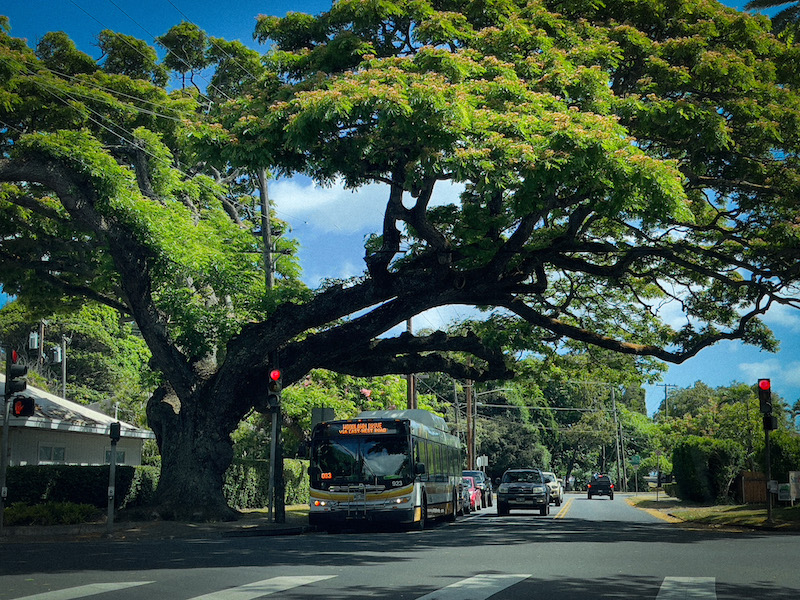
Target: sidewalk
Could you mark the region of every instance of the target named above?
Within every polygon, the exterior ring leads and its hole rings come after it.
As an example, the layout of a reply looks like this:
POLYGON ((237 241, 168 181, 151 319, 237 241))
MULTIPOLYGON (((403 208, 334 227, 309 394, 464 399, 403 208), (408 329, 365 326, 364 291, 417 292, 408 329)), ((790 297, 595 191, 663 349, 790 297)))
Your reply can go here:
POLYGON ((99 540, 132 541, 150 539, 206 539, 231 537, 299 535, 308 531, 307 506, 286 508, 286 523, 274 523, 270 521, 267 511, 245 511, 239 520, 228 522, 191 523, 172 521, 116 521, 109 534, 106 522, 48 526, 18 526, 4 527, 0 536, 0 545, 11 543, 29 543, 59 541, 80 541, 99 540))

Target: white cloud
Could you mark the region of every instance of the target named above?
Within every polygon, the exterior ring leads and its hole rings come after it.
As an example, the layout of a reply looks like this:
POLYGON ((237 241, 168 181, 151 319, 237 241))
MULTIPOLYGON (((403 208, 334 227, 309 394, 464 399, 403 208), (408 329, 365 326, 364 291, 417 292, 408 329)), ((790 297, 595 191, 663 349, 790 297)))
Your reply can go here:
MULTIPOLYGON (((321 187, 300 177, 291 179, 283 179, 270 183, 270 198, 275 204, 279 217, 295 225, 302 222, 316 230, 329 233, 344 234, 362 233, 366 230, 380 232, 389 192, 387 185, 375 183, 366 185, 356 190, 347 190, 339 181, 329 187, 321 187)), ((438 185, 432 201, 433 205, 440 205, 458 202, 463 186, 445 182, 438 185)))
POLYGON ((800 332, 800 311, 793 307, 782 305, 773 305, 767 313, 764 318, 765 323, 771 327, 784 327, 794 332, 800 332))

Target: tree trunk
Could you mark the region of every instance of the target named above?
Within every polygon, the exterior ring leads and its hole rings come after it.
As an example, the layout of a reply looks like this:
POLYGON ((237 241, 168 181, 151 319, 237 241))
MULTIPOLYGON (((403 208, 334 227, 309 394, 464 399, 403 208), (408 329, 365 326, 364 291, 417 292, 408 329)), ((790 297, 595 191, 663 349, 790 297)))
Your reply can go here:
POLYGON ((223 493, 224 475, 232 460, 233 446, 230 435, 237 420, 229 418, 214 409, 215 402, 213 397, 205 397, 201 403, 195 396, 183 404, 173 395, 162 392, 154 395, 148 403, 147 413, 150 426, 155 433, 161 456, 161 472, 153 506, 154 511, 160 518, 189 521, 235 520, 239 513, 229 507, 223 493))

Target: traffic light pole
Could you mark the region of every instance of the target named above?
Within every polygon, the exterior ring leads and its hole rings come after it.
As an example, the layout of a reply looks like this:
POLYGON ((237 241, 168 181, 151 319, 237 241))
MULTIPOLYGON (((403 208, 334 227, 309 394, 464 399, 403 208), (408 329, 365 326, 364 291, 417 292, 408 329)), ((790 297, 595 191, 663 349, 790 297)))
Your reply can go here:
POLYGON ((8 460, 9 436, 9 422, 10 418, 9 411, 10 403, 4 394, 3 401, 3 426, 2 449, 0 460, 0 534, 3 534, 3 523, 5 503, 7 492, 6 480, 8 460))
POLYGON ((772 493, 769 486, 772 479, 771 474, 770 440, 770 428, 765 427, 765 455, 767 475, 767 524, 772 524, 773 520, 772 493))

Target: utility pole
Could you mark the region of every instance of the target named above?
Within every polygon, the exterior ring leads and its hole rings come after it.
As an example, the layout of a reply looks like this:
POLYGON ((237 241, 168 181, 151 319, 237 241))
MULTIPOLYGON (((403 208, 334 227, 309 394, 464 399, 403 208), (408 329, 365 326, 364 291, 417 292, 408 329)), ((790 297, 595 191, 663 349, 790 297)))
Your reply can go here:
MULTIPOLYGON (((409 373, 407 376, 407 409, 417 409, 416 392, 415 377, 413 373, 409 373)), ((407 331, 409 334, 413 334, 412 318, 408 318, 407 321, 407 331)))
POLYGON ((622 481, 620 475, 620 464, 623 459, 621 450, 620 435, 620 425, 616 408, 615 391, 614 387, 611 385, 611 391, 612 407, 614 415, 615 431, 615 449, 617 457, 616 464, 617 477, 616 480, 618 486, 622 481))
POLYGON ((474 404, 472 380, 467 380, 465 387, 467 423, 467 467, 470 471, 475 469, 475 433, 474 404))
POLYGON ((655 384, 658 386, 664 388, 664 402, 665 418, 669 418, 668 397, 668 388, 678 388, 679 386, 672 384, 655 384))

